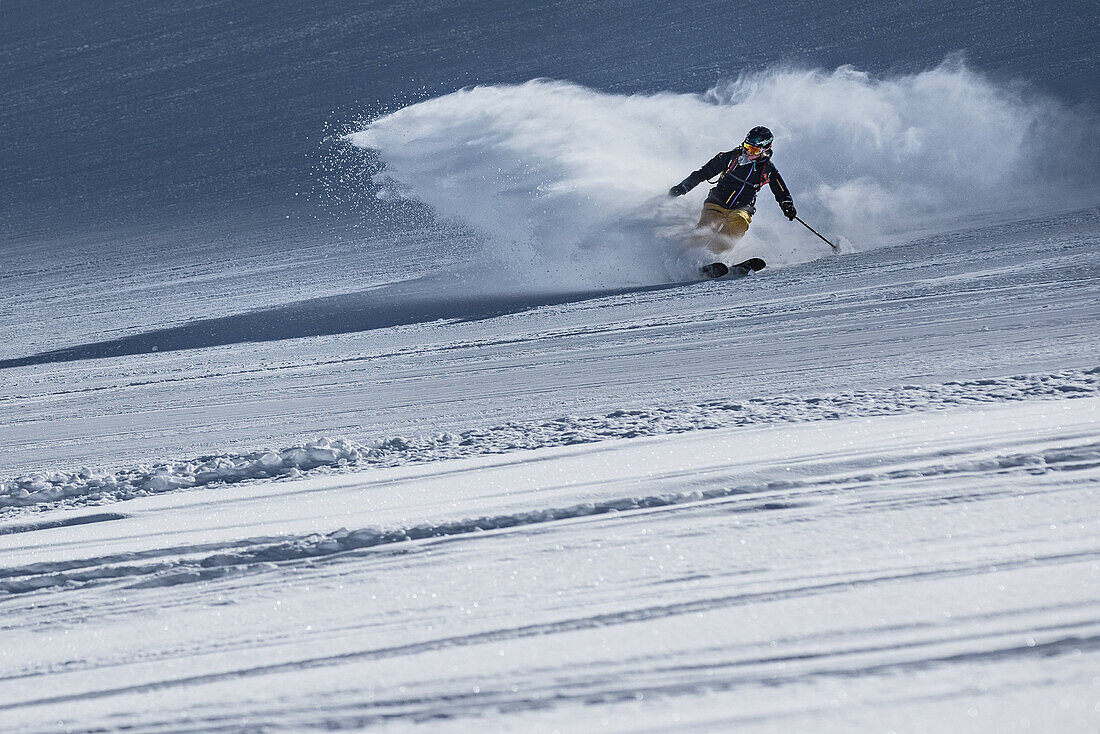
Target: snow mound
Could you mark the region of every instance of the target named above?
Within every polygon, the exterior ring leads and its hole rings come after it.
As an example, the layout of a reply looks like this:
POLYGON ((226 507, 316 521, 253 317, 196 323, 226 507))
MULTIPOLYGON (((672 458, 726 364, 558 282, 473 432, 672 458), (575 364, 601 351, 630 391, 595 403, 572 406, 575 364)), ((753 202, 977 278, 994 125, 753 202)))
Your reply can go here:
POLYGON ((304 471, 373 466, 386 467, 523 450, 708 429, 887 415, 1026 400, 1084 397, 1100 394, 1100 367, 1090 369, 951 382, 932 385, 909 385, 874 391, 854 391, 816 396, 780 396, 743 400, 718 400, 695 405, 619 410, 599 416, 566 416, 540 422, 510 422, 495 426, 421 437, 394 437, 369 445, 344 438, 325 438, 277 451, 264 450, 243 454, 225 454, 106 473, 85 468, 75 472, 34 473, 0 482, 0 510, 7 508, 100 504, 177 490, 254 480, 301 476, 304 471))
POLYGON ((245 454, 228 454, 204 457, 193 460, 162 463, 149 467, 142 466, 114 473, 98 472, 86 467, 75 473, 38 473, 21 476, 9 481, 0 482, 0 508, 49 504, 75 499, 93 503, 110 499, 117 500, 218 483, 232 483, 246 480, 299 476, 301 472, 322 467, 338 467, 358 462, 368 450, 359 445, 341 438, 321 438, 316 441, 276 451, 263 450, 245 454))

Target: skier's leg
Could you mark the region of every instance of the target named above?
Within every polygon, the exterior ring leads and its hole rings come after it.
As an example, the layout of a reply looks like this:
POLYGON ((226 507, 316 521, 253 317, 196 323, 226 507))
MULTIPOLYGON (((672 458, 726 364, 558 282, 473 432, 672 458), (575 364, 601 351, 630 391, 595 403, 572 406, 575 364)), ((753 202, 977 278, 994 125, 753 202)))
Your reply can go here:
POLYGON ((694 237, 695 245, 700 248, 709 250, 714 253, 724 252, 725 247, 720 234, 726 219, 730 211, 710 202, 704 204, 694 237))
POLYGON ((744 236, 748 229, 751 221, 751 214, 747 211, 743 209, 734 209, 726 220, 720 232, 727 237, 737 240, 744 236))
POLYGON ((700 229, 707 229, 717 231, 721 228, 723 221, 730 211, 710 202, 704 204, 697 227, 700 229))
POLYGON ((743 209, 729 210, 707 202, 704 207, 698 226, 701 232, 697 237, 697 241, 713 255, 720 257, 731 251, 737 242, 747 231, 751 218, 750 212, 743 209))

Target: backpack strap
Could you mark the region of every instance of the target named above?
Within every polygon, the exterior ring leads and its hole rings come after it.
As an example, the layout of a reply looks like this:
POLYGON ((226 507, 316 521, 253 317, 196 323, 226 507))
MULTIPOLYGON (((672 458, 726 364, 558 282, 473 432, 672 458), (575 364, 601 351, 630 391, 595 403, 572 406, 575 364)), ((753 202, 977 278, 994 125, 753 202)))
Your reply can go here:
POLYGON ((719 174, 711 180, 707 182, 712 185, 716 184, 736 163, 740 156, 741 146, 730 151, 729 152, 731 158, 726 170, 719 174))

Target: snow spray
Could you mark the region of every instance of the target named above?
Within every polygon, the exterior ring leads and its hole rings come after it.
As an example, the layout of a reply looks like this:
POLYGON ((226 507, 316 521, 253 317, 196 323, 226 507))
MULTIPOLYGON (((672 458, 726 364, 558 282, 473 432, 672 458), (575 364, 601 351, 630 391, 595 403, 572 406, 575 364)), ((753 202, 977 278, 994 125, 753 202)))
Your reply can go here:
MULTIPOLYGON (((485 248, 477 269, 497 280, 503 271, 557 285, 626 285, 684 278, 695 264, 682 255, 708 187, 705 183, 681 199, 669 200, 666 190, 719 152, 738 146, 748 128, 762 123, 776 132, 773 160, 790 186, 801 215, 858 249, 942 231, 968 217, 1022 217, 1053 206, 1062 209, 1095 203, 1096 150, 1086 142, 1097 129, 1095 121, 1060 104, 993 81, 953 58, 931 70, 881 78, 845 66, 833 71, 780 68, 742 75, 701 94, 609 94, 562 81, 536 80, 513 86, 479 86, 421 102, 375 119, 348 140, 380 157, 385 167, 370 182, 380 195, 406 197, 429 205, 439 220, 476 231, 485 248)), ((784 219, 767 188, 761 191, 751 229, 736 251, 739 256, 764 256, 772 265, 814 259, 830 252, 818 239, 784 219)))

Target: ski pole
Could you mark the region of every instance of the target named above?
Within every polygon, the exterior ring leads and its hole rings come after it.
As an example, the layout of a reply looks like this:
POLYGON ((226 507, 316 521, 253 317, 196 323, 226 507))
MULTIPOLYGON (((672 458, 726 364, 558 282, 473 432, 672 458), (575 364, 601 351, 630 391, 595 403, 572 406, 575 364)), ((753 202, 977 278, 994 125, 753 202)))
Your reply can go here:
POLYGON ((814 234, 821 239, 827 243, 835 251, 839 251, 839 247, 827 239, 819 233, 799 217, 795 215, 795 219, 808 229, 814 234))

